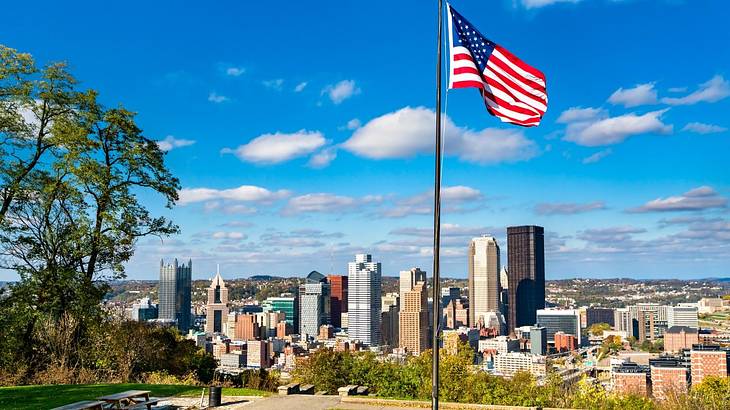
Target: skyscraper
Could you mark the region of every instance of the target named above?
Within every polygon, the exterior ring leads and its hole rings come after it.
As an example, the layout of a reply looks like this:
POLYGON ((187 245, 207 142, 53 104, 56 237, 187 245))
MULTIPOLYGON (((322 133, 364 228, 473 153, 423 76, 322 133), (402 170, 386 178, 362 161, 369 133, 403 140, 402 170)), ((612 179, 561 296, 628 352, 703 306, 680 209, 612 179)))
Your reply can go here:
POLYGON ((416 284, 421 282, 426 283, 426 272, 417 267, 415 267, 407 271, 400 271, 399 293, 402 299, 404 293, 413 289, 416 284))
POLYGON ((348 280, 347 276, 339 275, 328 275, 327 279, 330 284, 331 296, 330 298, 331 302, 331 324, 336 328, 341 328, 341 314, 348 311, 348 280))
POLYGON ((469 314, 469 322, 473 327, 479 323, 484 324, 486 319, 490 312, 500 312, 500 251, 495 237, 483 236, 477 238, 473 238, 469 245, 468 258, 469 314))
POLYGON ((176 321, 178 329, 182 332, 187 332, 191 325, 191 285, 192 263, 189 259, 187 266, 185 264, 179 265, 176 258, 172 264, 165 264, 163 259, 160 262, 159 299, 159 309, 158 318, 163 320, 176 321))
POLYGON ((307 277, 304 284, 299 286, 299 334, 315 337, 318 335, 321 325, 330 324, 331 307, 330 302, 330 285, 327 281, 325 276, 316 271, 312 271, 307 277))
POLYGON ((223 322, 227 319, 228 313, 228 290, 221 276, 218 267, 217 272, 208 289, 208 298, 206 308, 206 333, 223 333, 223 322))
POLYGON ((411 290, 407 291, 402 294, 402 304, 399 316, 399 345, 404 348, 410 353, 417 355, 429 347, 428 308, 428 297, 425 282, 418 282, 411 290))
POLYGON ((357 340, 366 345, 375 346, 380 345, 381 295, 381 263, 373 262, 371 254, 356 254, 355 261, 348 264, 348 284, 349 288, 348 301, 348 331, 350 339, 357 340))
POLYGON ((507 228, 508 261, 508 280, 509 284, 508 301, 508 333, 513 333, 516 327, 536 324, 536 313, 538 309, 543 309, 545 305, 545 274, 544 251, 544 228, 539 226, 519 226, 507 228))

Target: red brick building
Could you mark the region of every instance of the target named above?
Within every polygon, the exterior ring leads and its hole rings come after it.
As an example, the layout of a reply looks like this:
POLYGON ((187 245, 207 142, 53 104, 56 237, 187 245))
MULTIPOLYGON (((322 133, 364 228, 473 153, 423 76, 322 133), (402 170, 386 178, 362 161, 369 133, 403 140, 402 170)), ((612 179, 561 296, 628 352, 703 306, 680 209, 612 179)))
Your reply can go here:
POLYGON ((237 340, 254 340, 259 339, 260 335, 260 330, 254 314, 239 314, 236 318, 235 334, 234 339, 237 340))
POLYGON ((632 363, 628 363, 613 368, 611 373, 613 388, 613 392, 619 395, 635 395, 648 396, 650 393, 649 374, 650 370, 648 366, 643 366, 632 363))
POLYGON ((557 352, 561 352, 572 351, 577 349, 577 340, 575 336, 570 334, 567 334, 563 332, 556 332, 554 335, 554 342, 555 348, 557 352))
POLYGON ((348 312, 348 277, 340 275, 328 275, 327 280, 330 285, 331 290, 330 301, 331 324, 336 328, 341 328, 341 314, 348 312))
POLYGON ((687 393, 689 384, 689 369, 677 360, 660 359, 660 360, 650 360, 651 376, 651 388, 653 397, 658 400, 661 401, 687 393))
POLYGON ((668 328, 664 335, 664 351, 668 353, 676 353, 683 349, 691 349, 692 345, 699 343, 698 329, 682 326, 675 326, 668 328))
POLYGON ((728 377, 728 351, 720 348, 718 345, 693 345, 690 355, 692 383, 695 385, 701 383, 704 378, 708 376, 728 377))

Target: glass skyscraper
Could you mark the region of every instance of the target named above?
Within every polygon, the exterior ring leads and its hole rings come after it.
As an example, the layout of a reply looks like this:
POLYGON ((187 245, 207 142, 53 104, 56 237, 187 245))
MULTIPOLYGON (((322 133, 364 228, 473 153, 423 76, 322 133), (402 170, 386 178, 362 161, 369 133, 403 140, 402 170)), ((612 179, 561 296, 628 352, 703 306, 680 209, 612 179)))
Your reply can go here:
POLYGON ((160 276, 158 293, 159 299, 158 318, 164 320, 175 321, 179 330, 184 333, 188 331, 191 326, 191 285, 192 263, 190 259, 187 265, 179 264, 176 258, 172 264, 165 264, 163 259, 160 262, 160 276))
POLYGON ((378 346, 381 342, 381 263, 372 261, 372 256, 368 254, 357 254, 354 262, 348 263, 348 283, 349 287, 348 304, 348 334, 351 339, 358 340, 367 346, 378 346))
POLYGON ((518 226, 507 228, 508 264, 508 309, 507 315, 508 333, 513 333, 516 327, 536 324, 536 310, 545 308, 545 270, 544 247, 544 228, 539 226, 518 226))

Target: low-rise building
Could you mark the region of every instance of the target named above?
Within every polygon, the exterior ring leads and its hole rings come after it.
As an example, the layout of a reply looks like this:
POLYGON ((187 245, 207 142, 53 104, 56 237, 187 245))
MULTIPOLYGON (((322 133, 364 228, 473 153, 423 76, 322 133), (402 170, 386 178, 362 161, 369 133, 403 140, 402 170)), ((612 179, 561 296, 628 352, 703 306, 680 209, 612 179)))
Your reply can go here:
POLYGON ((227 353, 221 355, 220 363, 221 367, 233 369, 238 369, 246 367, 246 353, 227 353))
POLYGON ((512 352, 494 356, 494 370, 496 374, 508 377, 511 377, 519 371, 526 371, 537 377, 544 377, 547 372, 547 366, 545 357, 522 353, 512 352))
POLYGON ((673 358, 662 358, 650 360, 651 378, 652 394, 655 399, 662 401, 676 397, 687 393, 689 384, 689 370, 686 365, 680 360, 673 358))
POLYGON ((692 345, 699 343, 698 329, 684 326, 672 326, 664 333, 664 351, 668 353, 676 353, 684 349, 691 349, 692 345))
POLYGON ((645 366, 630 362, 627 362, 617 366, 613 366, 611 370, 611 375, 613 392, 620 395, 635 395, 648 396, 650 393, 650 387, 649 380, 650 370, 649 366, 645 366))
POLYGON ((690 353, 692 384, 700 384, 704 378, 709 376, 728 377, 728 362, 730 361, 729 350, 723 349, 718 345, 693 345, 690 353))
POLYGON ((493 351, 499 354, 504 354, 510 352, 518 352, 520 348, 519 340, 510 338, 506 336, 496 336, 498 337, 484 339, 480 339, 478 343, 478 351, 481 352, 489 351, 493 351))

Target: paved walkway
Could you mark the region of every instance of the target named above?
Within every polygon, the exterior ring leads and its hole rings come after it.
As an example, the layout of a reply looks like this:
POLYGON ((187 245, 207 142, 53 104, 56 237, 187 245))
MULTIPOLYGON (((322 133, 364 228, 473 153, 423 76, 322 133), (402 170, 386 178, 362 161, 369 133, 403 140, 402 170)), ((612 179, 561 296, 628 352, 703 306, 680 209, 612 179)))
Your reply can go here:
MULTIPOLYGON (((328 410, 334 409, 341 410, 392 410, 396 408, 389 406, 375 405, 356 403, 345 403, 341 402, 340 397, 333 395, 324 396, 316 395, 299 395, 281 396, 273 395, 269 397, 246 397, 224 396, 222 399, 222 405, 215 409, 226 410, 328 410)), ((196 398, 175 398, 171 400, 171 404, 185 408, 200 408, 200 397, 196 398)), ((207 405, 207 398, 206 396, 203 403, 207 405)))

